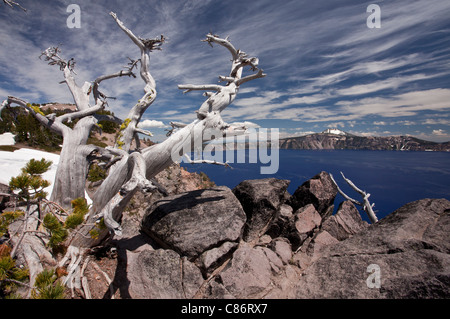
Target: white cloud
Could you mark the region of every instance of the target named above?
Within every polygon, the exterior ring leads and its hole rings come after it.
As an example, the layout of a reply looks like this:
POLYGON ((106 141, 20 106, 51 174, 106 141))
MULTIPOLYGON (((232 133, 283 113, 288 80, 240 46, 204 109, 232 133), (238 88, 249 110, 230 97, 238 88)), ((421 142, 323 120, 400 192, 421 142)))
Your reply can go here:
POLYGON ((366 84, 357 85, 343 89, 338 90, 335 92, 339 95, 359 95, 371 93, 387 89, 396 89, 400 86, 414 81, 423 80, 438 76, 438 74, 428 76, 423 74, 416 74, 411 76, 395 77, 384 80, 366 84))
POLYGON ((362 117, 367 115, 374 114, 384 117, 401 117, 417 115, 421 111, 444 111, 450 109, 450 89, 443 89, 439 88, 437 89, 419 91, 413 91, 389 97, 364 98, 358 100, 342 101, 335 103, 341 107, 336 113, 345 113, 362 117))
POLYGON ((347 125, 345 123, 341 121, 342 122, 338 122, 330 123, 328 126, 328 128, 336 128, 340 127, 343 128, 347 125))
POLYGON ((138 126, 141 128, 167 128, 168 126, 161 121, 155 120, 148 120, 148 119, 141 122, 140 122, 138 126))
MULTIPOLYGON (((443 113, 449 110, 448 70, 450 51, 444 44, 448 39, 448 14, 450 5, 449 1, 429 0, 382 2, 382 28, 375 30, 366 28, 366 5, 352 1, 326 3, 294 1, 279 3, 267 0, 251 2, 244 7, 232 0, 226 3, 199 1, 139 1, 125 2, 113 1, 106 8, 103 3, 83 0, 78 1, 82 9, 82 29, 67 29, 65 24, 67 3, 63 1, 39 2, 23 0, 31 11, 28 15, 14 10, 0 10, 0 101, 8 95, 16 95, 32 102, 71 102, 72 98, 66 86, 57 83, 63 78, 57 67, 48 66, 36 57, 48 46, 60 43, 65 58, 75 57, 78 82, 89 81, 100 75, 116 72, 126 63, 126 57, 139 58, 139 51, 108 15, 110 8, 140 37, 154 37, 162 33, 169 39, 161 52, 156 51, 151 53, 151 70, 157 82, 158 98, 145 115, 156 122, 171 120, 189 122, 197 118, 194 112, 203 101, 200 94, 182 95, 175 85, 183 83, 201 84, 217 83, 217 75, 227 75, 230 71, 230 56, 227 50, 217 45, 212 48, 200 41, 209 30, 222 36, 229 36, 235 46, 260 59, 260 65, 269 76, 242 86, 235 102, 222 113, 226 122, 266 119, 311 122, 341 122, 351 127, 367 116, 374 125, 387 125, 385 118, 398 118, 422 115, 422 119, 408 118, 403 120, 425 125, 449 125, 449 121, 436 117, 436 112, 443 113)), ((143 83, 138 75, 137 79, 121 78, 102 83, 101 91, 118 99, 109 101, 111 111, 123 119, 143 93, 143 83)), ((159 126, 164 122, 148 124, 159 126)))
POLYGON ((440 136, 447 136, 448 134, 442 129, 436 129, 438 130, 433 130, 432 133, 433 135, 440 136))
POLYGON ((450 120, 446 119, 439 118, 441 119, 426 119, 423 123, 423 124, 434 125, 450 125, 450 120))
POLYGON ((243 122, 238 122, 228 123, 232 126, 241 127, 243 126, 247 128, 260 128, 261 126, 255 123, 249 121, 245 121, 243 122))

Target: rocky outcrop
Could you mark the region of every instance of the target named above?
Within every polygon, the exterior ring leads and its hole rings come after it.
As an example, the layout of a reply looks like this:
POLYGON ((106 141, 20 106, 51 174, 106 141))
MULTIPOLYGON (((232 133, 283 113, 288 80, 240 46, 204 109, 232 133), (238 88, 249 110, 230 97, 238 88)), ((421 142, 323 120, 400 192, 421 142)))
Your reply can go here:
POLYGON ((302 277, 297 283, 294 297, 300 298, 450 298, 450 228, 450 201, 441 199, 424 199, 406 205, 394 212, 375 224, 347 239, 327 248, 319 259, 304 272, 302 277), (380 270, 379 275, 380 284, 378 288, 373 286, 375 273, 367 272, 370 265, 380 270))
POLYGON ((334 149, 367 150, 374 150, 423 151, 427 150, 438 151, 450 151, 450 142, 440 143, 422 140, 411 136, 385 136, 387 137, 371 136, 366 137, 360 136, 356 136, 348 133, 343 134, 317 133, 303 136, 280 139, 279 144, 280 149, 300 149, 311 150, 334 149))
POLYGON ((289 200, 289 204, 296 210, 309 204, 313 204, 315 208, 322 217, 328 217, 333 212, 332 206, 337 193, 337 188, 327 172, 321 172, 304 183, 296 190, 289 200))
POLYGON ((243 181, 233 189, 233 192, 240 202, 246 214, 247 218, 246 226, 244 234, 244 240, 249 241, 257 238, 264 233, 268 226, 276 217, 279 207, 284 201, 286 190, 290 183, 290 181, 273 178, 268 179, 250 180, 243 181))
POLYGON ((216 283, 220 282, 223 287, 223 291, 227 291, 231 296, 238 298, 255 298, 262 297, 261 294, 271 283, 271 278, 272 268, 268 257, 262 247, 253 248, 244 246, 235 251, 229 267, 220 273, 216 283))
MULTIPOLYGON (((300 186, 291 197, 286 191, 288 181, 273 179, 244 181, 232 191, 225 186, 188 192, 161 198, 149 206, 142 219, 141 231, 132 236, 131 228, 124 227, 125 238, 117 240, 116 245, 122 249, 115 283, 126 298, 436 298, 450 298, 450 237, 450 202, 446 200, 427 199, 408 204, 373 225, 364 222, 355 206, 349 200, 340 204, 335 214, 331 216, 336 189, 331 185, 327 172, 321 172, 300 186)), ((131 219, 124 215, 125 221, 131 224, 131 219)))

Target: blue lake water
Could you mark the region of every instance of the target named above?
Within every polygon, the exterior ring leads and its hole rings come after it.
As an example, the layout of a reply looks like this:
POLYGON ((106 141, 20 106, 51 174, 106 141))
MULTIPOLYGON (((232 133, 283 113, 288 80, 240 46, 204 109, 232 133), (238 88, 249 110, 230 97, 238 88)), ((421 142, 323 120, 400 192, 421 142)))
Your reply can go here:
MULTIPOLYGON (((249 151, 245 152, 246 159, 245 163, 231 163, 232 169, 215 165, 182 163, 181 165, 191 172, 204 172, 218 185, 223 185, 233 188, 243 180, 273 177, 291 180, 288 190, 291 195, 301 184, 321 171, 332 173, 340 188, 349 196, 358 200, 362 198, 348 186, 340 175, 341 171, 360 188, 371 194, 370 201, 376 204, 374 208, 379 218, 383 217, 409 202, 425 198, 445 198, 450 200, 450 153, 442 152, 407 152, 385 151, 345 150, 279 150, 279 169, 275 174, 267 175, 261 173, 259 168, 270 164, 249 163, 248 157, 249 151)), ((338 194, 335 201, 335 208, 344 200, 342 196, 338 194)), ((219 152, 214 156, 225 159, 231 154, 219 152)), ((237 158, 236 150, 233 158, 237 158)))

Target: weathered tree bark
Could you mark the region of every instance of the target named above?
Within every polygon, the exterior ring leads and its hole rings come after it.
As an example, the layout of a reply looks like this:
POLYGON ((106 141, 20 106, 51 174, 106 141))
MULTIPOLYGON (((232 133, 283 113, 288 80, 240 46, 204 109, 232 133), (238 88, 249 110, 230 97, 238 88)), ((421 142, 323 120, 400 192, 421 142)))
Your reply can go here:
POLYGON ((114 19, 118 25, 133 42, 137 45, 141 52, 140 65, 140 74, 145 83, 144 91, 144 95, 130 111, 119 134, 115 147, 128 152, 131 146, 132 141, 138 133, 144 133, 144 131, 137 128, 137 126, 147 108, 153 103, 156 98, 156 84, 154 79, 150 72, 150 52, 154 50, 160 50, 160 47, 165 41, 163 34, 160 38, 150 39, 142 39, 134 35, 132 31, 127 28, 117 17, 115 13, 111 12, 110 14, 114 19))

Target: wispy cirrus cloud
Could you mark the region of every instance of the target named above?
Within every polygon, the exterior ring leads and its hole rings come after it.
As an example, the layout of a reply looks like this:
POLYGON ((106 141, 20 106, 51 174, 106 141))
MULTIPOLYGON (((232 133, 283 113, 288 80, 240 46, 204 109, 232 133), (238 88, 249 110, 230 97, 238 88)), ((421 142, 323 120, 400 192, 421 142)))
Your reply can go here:
MULTIPOLYGON (((222 113, 227 122, 251 121, 258 125, 283 126, 291 132, 303 121, 302 131, 323 130, 322 125, 339 124, 359 132, 364 131, 351 125, 367 125, 366 132, 375 132, 375 122, 390 125, 391 132, 406 131, 400 120, 418 124, 414 128, 432 137, 432 130, 449 132, 448 124, 438 120, 448 109, 448 99, 450 68, 450 25, 448 18, 450 3, 441 0, 385 1, 379 2, 381 9, 381 29, 369 29, 366 24, 368 2, 353 0, 333 1, 247 1, 244 6, 238 0, 222 1, 159 1, 77 0, 81 8, 81 29, 69 29, 66 25, 68 1, 56 0, 51 2, 22 0, 21 4, 29 9, 29 13, 0 10, 0 95, 12 94, 37 102, 71 102, 71 96, 64 84, 57 84, 63 77, 57 67, 48 66, 36 57, 47 47, 61 43, 62 56, 76 59, 77 82, 91 81, 100 75, 119 71, 127 62, 127 57, 139 59, 139 50, 117 26, 108 14, 112 10, 140 37, 154 37, 164 34, 168 39, 162 50, 151 53, 151 70, 157 82, 158 98, 142 118, 166 123, 171 120, 188 122, 196 118, 195 112, 205 99, 199 91, 184 95, 177 88, 177 84, 186 83, 198 84, 217 83, 217 75, 228 75, 231 66, 229 52, 220 46, 211 47, 199 41, 210 31, 230 38, 234 45, 252 56, 258 56, 267 77, 244 84, 233 104, 222 113)), ((122 118, 143 94, 143 81, 138 78, 116 79, 102 83, 102 91, 118 99, 109 101, 110 110, 122 118)))

